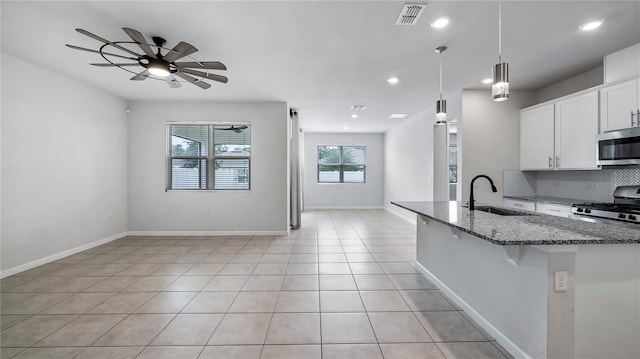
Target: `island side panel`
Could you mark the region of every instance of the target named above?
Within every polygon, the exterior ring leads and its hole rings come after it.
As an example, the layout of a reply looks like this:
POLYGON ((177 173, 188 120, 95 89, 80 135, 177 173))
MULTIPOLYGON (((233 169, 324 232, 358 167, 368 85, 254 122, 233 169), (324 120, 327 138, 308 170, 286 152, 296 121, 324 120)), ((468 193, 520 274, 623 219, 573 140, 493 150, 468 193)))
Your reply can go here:
POLYGON ((482 318, 478 322, 487 332, 496 334, 497 341, 509 350, 522 353, 524 357, 542 358, 547 356, 547 339, 548 259, 547 254, 531 247, 523 247, 518 267, 510 263, 501 247, 463 232, 457 232, 448 226, 419 214, 417 229, 417 262, 428 271, 427 275, 433 277, 447 288, 441 288, 445 293, 449 291, 464 302, 456 302, 473 317, 473 310, 482 318))
POLYGON ((640 358, 640 244, 627 244, 625 245, 582 245, 576 253, 575 302, 576 331, 575 336, 575 358, 640 358))

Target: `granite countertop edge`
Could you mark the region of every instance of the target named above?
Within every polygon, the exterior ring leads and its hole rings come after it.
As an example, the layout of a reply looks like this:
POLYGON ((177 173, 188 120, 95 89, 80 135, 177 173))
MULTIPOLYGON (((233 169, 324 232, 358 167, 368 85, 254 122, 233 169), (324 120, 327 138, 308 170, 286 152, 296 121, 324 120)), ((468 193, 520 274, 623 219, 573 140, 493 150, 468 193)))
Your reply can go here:
MULTIPOLYGON (((391 204, 429 218, 435 221, 482 239, 494 244, 503 246, 520 245, 569 245, 592 244, 640 244, 640 238, 618 238, 614 239, 608 238, 578 239, 565 239, 543 240, 502 240, 491 237, 457 224, 441 218, 433 214, 423 212, 405 205, 403 201, 399 202, 392 201, 391 204)), ((502 216, 498 215, 492 215, 494 220, 500 220, 502 216)), ((564 219, 568 221, 579 221, 570 219, 564 219)), ((545 215, 536 215, 541 216, 550 217, 545 215)), ((580 222, 581 225, 587 222, 580 222)), ((427 201, 422 203, 429 203, 427 201)))
POLYGON ((533 195, 527 196, 518 196, 511 195, 502 197, 506 199, 520 200, 530 202, 542 203, 549 204, 553 204, 570 206, 577 203, 594 202, 597 201, 587 201, 578 199, 564 198, 560 197, 540 196, 533 195))

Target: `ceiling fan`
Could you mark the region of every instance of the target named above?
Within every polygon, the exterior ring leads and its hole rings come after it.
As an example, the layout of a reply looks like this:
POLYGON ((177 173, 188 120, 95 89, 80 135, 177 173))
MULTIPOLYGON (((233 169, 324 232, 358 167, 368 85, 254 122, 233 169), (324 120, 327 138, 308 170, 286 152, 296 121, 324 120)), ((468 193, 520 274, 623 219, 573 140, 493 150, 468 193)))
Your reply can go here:
POLYGON ((242 130, 244 130, 248 128, 248 126, 236 126, 232 125, 228 128, 219 128, 219 130, 222 130, 233 131, 236 133, 242 133, 242 130))
POLYGON ((171 88, 181 87, 181 81, 177 80, 174 75, 203 89, 207 89, 212 86, 203 80, 207 79, 223 83, 229 82, 227 77, 211 73, 208 70, 227 70, 226 66, 222 63, 217 61, 199 62, 189 56, 199 50, 187 42, 181 42, 171 49, 165 48, 166 40, 160 37, 152 37, 153 45, 149 44, 140 32, 125 26, 124 31, 133 41, 122 41, 112 42, 85 30, 79 28, 75 30, 104 44, 97 50, 66 44, 68 48, 96 53, 100 54, 108 63, 91 63, 90 65, 101 67, 116 67, 135 74, 130 80, 140 81, 149 78, 166 81, 171 88), (145 54, 140 54, 122 45, 123 44, 136 44, 145 54), (144 71, 132 71, 126 68, 141 66, 144 71), (117 62, 116 58, 130 60, 133 62, 123 63, 117 62), (188 56, 192 61, 175 62, 188 56), (155 54, 152 46, 156 48, 155 54), (114 52, 106 52, 107 49, 114 52))

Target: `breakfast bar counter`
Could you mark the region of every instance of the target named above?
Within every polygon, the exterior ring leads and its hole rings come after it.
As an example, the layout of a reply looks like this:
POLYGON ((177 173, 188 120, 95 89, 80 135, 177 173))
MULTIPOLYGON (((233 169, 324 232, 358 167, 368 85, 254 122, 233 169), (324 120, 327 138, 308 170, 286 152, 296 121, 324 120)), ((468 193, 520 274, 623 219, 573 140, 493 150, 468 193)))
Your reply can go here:
POLYGON ((640 358, 640 230, 608 221, 596 223, 532 213, 493 208, 491 214, 478 209, 471 211, 459 202, 391 202, 395 205, 417 214, 417 264, 424 274, 516 358, 640 358))

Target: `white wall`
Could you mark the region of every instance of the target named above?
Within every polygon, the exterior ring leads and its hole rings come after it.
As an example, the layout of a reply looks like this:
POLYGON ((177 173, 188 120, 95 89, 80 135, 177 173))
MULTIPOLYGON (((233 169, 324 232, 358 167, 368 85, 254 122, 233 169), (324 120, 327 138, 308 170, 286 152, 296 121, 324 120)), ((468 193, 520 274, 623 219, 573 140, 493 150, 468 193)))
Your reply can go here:
POLYGON ((384 135, 380 133, 305 133, 304 144, 304 164, 305 168, 304 183, 304 200, 305 208, 356 208, 383 207, 384 173, 384 135), (365 183, 317 183, 317 145, 366 145, 366 152, 365 183))
POLYGON ((538 90, 536 94, 536 103, 540 103, 577 92, 596 86, 603 84, 604 80, 604 70, 602 65, 557 82, 538 90))
POLYGON ((1 190, 2 212, 2 276, 34 266, 37 261, 79 247, 89 245, 93 242, 120 236, 127 230, 126 181, 127 143, 125 105, 124 100, 2 52, 2 186, 1 190))
POLYGON ((503 175, 502 170, 518 170, 520 165, 520 109, 531 105, 535 99, 535 93, 531 91, 512 91, 509 100, 504 102, 492 102, 490 90, 464 90, 462 96, 462 115, 458 123, 459 149, 461 156, 458 166, 462 168, 459 186, 462 186, 462 201, 469 201, 469 185, 473 177, 480 174, 488 175, 494 182, 499 191, 492 194, 490 184, 484 179, 480 179, 475 182, 474 195, 476 201, 498 205, 502 205, 503 175))
POLYGON ((384 138, 384 160, 385 164, 384 175, 384 205, 387 210, 408 218, 415 218, 414 214, 391 204, 391 201, 428 201, 433 199, 433 188, 432 184, 433 174, 433 125, 435 121, 435 111, 431 108, 412 116, 386 132, 384 138))
POLYGON ((131 110, 128 135, 129 147, 128 165, 129 177, 128 185, 129 231, 143 233, 155 233, 172 232, 189 234, 234 232, 241 233, 286 233, 288 229, 288 161, 288 111, 286 103, 192 102, 145 101, 129 103, 131 110), (232 121, 250 122, 252 127, 251 186, 251 191, 165 191, 166 121, 232 121), (209 216, 214 211, 214 217, 209 216))

